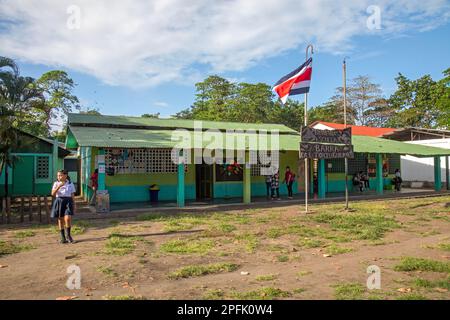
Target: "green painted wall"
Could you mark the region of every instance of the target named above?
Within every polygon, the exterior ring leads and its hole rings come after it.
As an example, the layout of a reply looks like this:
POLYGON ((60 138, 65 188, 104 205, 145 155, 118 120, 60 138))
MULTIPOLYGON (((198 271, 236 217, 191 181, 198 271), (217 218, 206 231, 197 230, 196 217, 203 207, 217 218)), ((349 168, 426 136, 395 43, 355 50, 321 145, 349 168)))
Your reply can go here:
MULTIPOLYGON (((9 184, 9 194, 12 196, 17 196, 38 195, 42 196, 51 194, 51 189, 53 181, 57 178, 51 176, 52 172, 51 171, 53 159, 51 154, 43 153, 19 153, 13 154, 17 159, 13 168, 9 168, 9 174, 8 178, 9 184), (46 156, 49 157, 49 178, 45 179, 37 179, 36 174, 37 170, 36 166, 37 162, 36 157, 46 156), (18 181, 24 181, 19 186, 17 180, 18 181), (32 187, 28 187, 29 184, 32 187)), ((0 196, 4 195, 4 169, 0 176, 0 196)), ((63 158, 58 158, 58 166, 63 166, 63 158)))

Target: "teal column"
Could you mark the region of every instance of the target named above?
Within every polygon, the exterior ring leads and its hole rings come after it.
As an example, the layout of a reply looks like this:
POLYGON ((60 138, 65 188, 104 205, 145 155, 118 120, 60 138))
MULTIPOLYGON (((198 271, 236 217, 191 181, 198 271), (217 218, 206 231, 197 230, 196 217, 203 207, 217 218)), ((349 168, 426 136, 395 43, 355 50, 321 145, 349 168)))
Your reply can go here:
POLYGON ((105 161, 104 157, 105 153, 104 149, 99 149, 98 152, 98 190, 106 190, 105 181, 105 161))
POLYGON ((434 159, 434 175, 435 191, 441 191, 442 180, 441 179, 441 160, 439 156, 435 156, 434 159))
MULTIPOLYGON (((57 167, 58 161, 58 143, 57 139, 55 139, 53 140, 52 159, 52 179, 55 180, 56 180, 57 173, 58 169, 57 167)), ((62 169, 64 168, 59 168, 62 169)))
POLYGON ((325 168, 325 159, 319 159, 318 166, 318 197, 321 198, 325 198, 326 194, 326 187, 325 168))
MULTIPOLYGON (((180 207, 184 207, 185 205, 185 178, 184 165, 183 161, 179 161, 177 169, 177 206, 180 207)), ((183 154, 183 151, 180 151, 180 158, 183 154)))
POLYGON ((446 156, 446 185, 446 189, 449 190, 450 190, 450 175, 449 160, 449 156, 446 156))
POLYGON ((247 204, 251 203, 251 172, 249 158, 249 153, 247 150, 245 157, 244 171, 243 178, 243 204, 247 204))
POLYGON ((383 194, 383 167, 382 154, 378 153, 379 154, 375 154, 376 160, 376 190, 378 194, 383 194))

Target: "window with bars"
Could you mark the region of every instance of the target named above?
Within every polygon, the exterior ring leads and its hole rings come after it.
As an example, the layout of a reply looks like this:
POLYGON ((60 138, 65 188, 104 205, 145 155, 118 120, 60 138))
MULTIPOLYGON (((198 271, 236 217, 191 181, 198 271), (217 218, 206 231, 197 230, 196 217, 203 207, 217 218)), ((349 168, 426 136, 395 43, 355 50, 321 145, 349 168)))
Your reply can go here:
POLYGON ((37 159, 37 163, 36 178, 39 179, 48 179, 49 177, 49 157, 47 156, 38 156, 37 159))
MULTIPOLYGON (((105 149, 105 165, 106 169, 109 174, 142 173, 173 173, 177 172, 177 164, 172 161, 172 153, 175 150, 169 149, 119 149, 114 148, 110 149, 105 149)), ((187 156, 185 156, 186 161, 187 156)))
POLYGON ((263 168, 270 168, 272 164, 270 161, 271 154, 270 150, 266 152, 250 152, 250 156, 251 170, 251 176, 263 176, 265 172, 264 172, 263 168))

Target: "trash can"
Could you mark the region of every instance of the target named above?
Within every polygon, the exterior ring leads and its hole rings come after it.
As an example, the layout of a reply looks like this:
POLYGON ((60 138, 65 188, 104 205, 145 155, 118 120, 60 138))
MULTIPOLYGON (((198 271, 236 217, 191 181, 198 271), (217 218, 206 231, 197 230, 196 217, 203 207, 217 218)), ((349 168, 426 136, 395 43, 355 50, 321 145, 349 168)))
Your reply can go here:
POLYGON ((159 190, 160 190, 158 185, 154 184, 152 185, 151 185, 149 189, 150 191, 150 202, 153 203, 157 203, 158 201, 158 196, 159 190))
POLYGON ((108 213, 110 210, 110 199, 109 194, 107 190, 98 190, 96 193, 96 212, 99 213, 108 213))

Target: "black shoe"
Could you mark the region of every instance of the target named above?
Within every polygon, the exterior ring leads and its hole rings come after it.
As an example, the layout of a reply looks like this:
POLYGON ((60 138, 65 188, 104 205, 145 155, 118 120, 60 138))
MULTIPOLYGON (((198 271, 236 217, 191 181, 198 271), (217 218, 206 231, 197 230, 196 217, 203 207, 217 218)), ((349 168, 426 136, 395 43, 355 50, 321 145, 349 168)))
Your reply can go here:
POLYGON ((70 243, 74 243, 74 241, 72 237, 71 236, 71 228, 69 227, 70 228, 66 228, 66 237, 68 242, 70 243))
POLYGON ((65 236, 64 230, 60 230, 60 234, 61 236, 59 242, 62 244, 64 244, 68 242, 65 236))

